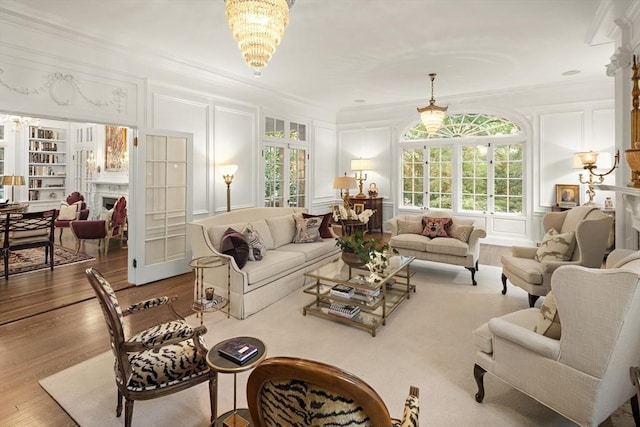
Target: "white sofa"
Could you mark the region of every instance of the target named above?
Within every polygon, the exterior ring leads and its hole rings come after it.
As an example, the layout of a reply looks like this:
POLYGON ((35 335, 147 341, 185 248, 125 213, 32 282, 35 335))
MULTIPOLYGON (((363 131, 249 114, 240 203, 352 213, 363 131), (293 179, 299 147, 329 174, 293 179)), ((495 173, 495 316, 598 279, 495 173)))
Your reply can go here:
POLYGON ((480 250, 480 238, 487 237, 483 221, 479 219, 472 219, 464 217, 454 216, 446 212, 430 212, 420 215, 399 215, 384 222, 383 230, 392 234, 389 243, 391 248, 395 249, 402 255, 413 256, 417 259, 444 263, 462 266, 468 269, 471 273, 473 286, 477 285, 475 278, 475 273, 478 268, 478 261, 480 250), (454 224, 473 226, 466 242, 452 237, 441 237, 431 238, 419 233, 423 226, 422 218, 427 216, 438 218, 452 218, 454 224), (410 226, 413 222, 419 223, 422 225, 410 226))
MULTIPOLYGON (((292 243, 295 231, 295 222, 292 215, 307 212, 302 208, 267 208, 259 207, 238 210, 202 219, 188 224, 188 237, 194 258, 213 255, 231 258, 230 278, 231 288, 231 313, 235 318, 244 319, 300 288, 304 285, 304 273, 340 256, 340 251, 333 238, 327 238, 311 243, 292 243), (248 261, 241 270, 233 258, 219 252, 222 235, 229 227, 241 233, 248 224, 252 225, 264 239, 267 250, 262 261, 248 261)), ((206 286, 214 288, 217 294, 226 295, 227 269, 204 269, 204 281, 206 286)))

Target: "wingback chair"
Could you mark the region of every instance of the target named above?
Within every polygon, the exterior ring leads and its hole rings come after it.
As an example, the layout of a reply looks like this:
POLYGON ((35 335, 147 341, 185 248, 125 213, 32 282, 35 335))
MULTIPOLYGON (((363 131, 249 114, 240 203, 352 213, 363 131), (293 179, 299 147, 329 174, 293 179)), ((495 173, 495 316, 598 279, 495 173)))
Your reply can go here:
POLYGON ((549 212, 543 218, 543 229, 553 242, 553 231, 557 232, 559 236, 566 236, 571 234, 574 243, 567 243, 568 250, 564 260, 556 259, 552 256, 545 257, 539 260, 540 251, 544 251, 546 245, 543 241, 542 248, 513 246, 511 255, 502 256, 502 295, 507 293, 507 279, 513 284, 526 290, 529 295, 529 304, 532 308, 539 297, 547 295, 551 288, 551 277, 555 270, 562 265, 578 265, 595 268, 599 268, 602 264, 613 222, 613 218, 603 213, 597 208, 590 206, 580 206, 563 212, 549 212))
POLYGON ((66 206, 75 206, 75 212, 67 212, 68 209, 63 211, 64 207, 56 211, 54 226, 60 230, 59 236, 59 240, 62 241, 62 236, 64 229, 70 227, 70 222, 74 220, 87 220, 89 216, 90 212, 85 202, 82 194, 76 191, 70 194, 66 199, 66 206))
POLYGON ((542 309, 529 308, 492 319, 474 331, 473 337, 477 350, 475 359, 474 374, 478 386, 477 401, 482 402, 485 396, 483 376, 488 372, 546 406, 582 426, 597 426, 630 398, 636 425, 640 425, 638 402, 633 383, 629 379, 629 369, 640 364, 640 251, 634 260, 619 262, 610 269, 596 269, 577 266, 563 266, 558 268, 551 279, 557 317, 559 321, 559 339, 544 335, 544 318, 554 311, 545 299, 542 309))
POLYGON ((188 388, 205 381, 209 381, 209 397, 211 404, 211 422, 216 414, 217 374, 209 368, 206 359, 207 350, 202 337, 207 331, 205 326, 191 327, 175 311, 172 304, 176 298, 161 297, 133 304, 124 311, 119 304, 115 292, 107 280, 95 268, 85 270, 88 280, 96 294, 102 310, 110 337, 111 348, 115 358, 115 380, 118 392, 117 397, 116 416, 120 416, 122 412, 122 399, 125 398, 125 427, 130 427, 132 422, 134 401, 151 399, 168 395, 188 388), (123 323, 124 316, 163 305, 167 307, 177 319, 151 327, 125 339, 123 323))
POLYGON ((263 360, 250 374, 247 385, 247 401, 253 425, 258 427, 315 425, 350 426, 370 425, 389 426, 417 426, 419 411, 419 390, 412 386, 406 401, 402 420, 392 420, 386 406, 377 392, 359 378, 336 367, 319 362, 291 357, 275 357, 263 360))

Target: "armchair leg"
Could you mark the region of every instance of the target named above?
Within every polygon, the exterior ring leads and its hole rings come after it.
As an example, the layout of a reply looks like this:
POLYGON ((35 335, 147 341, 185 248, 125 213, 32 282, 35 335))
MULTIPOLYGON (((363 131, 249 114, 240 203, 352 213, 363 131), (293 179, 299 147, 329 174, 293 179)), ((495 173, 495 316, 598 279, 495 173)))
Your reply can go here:
POLYGON ((133 411, 134 401, 129 399, 126 399, 125 404, 125 427, 131 427, 132 423, 132 419, 133 411))
POLYGON ((539 296, 535 295, 533 295, 529 294, 528 297, 529 305, 532 309, 534 307, 536 302, 539 298, 539 296))
POLYGON ((478 390, 475 396, 475 398, 478 403, 482 403, 485 394, 483 380, 484 375, 486 372, 486 370, 478 365, 479 364, 474 364, 474 377, 477 384, 478 390))
POLYGON ((507 279, 506 275, 502 274, 501 277, 503 288, 502 293, 504 296, 507 292, 507 279))
POLYGON ((117 397, 116 416, 119 417, 120 417, 122 413, 122 400, 123 398, 122 394, 119 389, 117 393, 117 397))
POLYGON ((635 394, 630 400, 634 421, 636 426, 640 426, 640 411, 638 401, 638 394, 635 394))
POLYGON ((217 399, 217 374, 213 374, 215 375, 209 379, 209 388, 211 416, 210 420, 212 424, 217 417, 217 409, 216 405, 217 399))
POLYGON ((477 286, 477 281, 475 280, 475 276, 476 268, 470 267, 464 267, 466 268, 471 272, 472 280, 472 284, 473 286, 477 286))

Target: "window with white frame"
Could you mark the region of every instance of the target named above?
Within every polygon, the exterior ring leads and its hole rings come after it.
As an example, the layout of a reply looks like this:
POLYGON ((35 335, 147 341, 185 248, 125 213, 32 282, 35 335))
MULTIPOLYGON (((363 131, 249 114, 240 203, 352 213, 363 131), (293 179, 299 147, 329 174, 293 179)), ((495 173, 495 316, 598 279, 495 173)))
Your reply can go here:
POLYGON ((264 185, 264 205, 268 207, 291 206, 302 207, 306 205, 308 166, 307 125, 270 117, 265 117, 264 124, 264 138, 263 163, 265 176, 264 185), (289 129, 289 133, 285 134, 284 129, 289 129))
POLYGON ((400 143, 402 193, 400 208, 440 209, 475 212, 491 212, 509 214, 523 214, 523 189, 524 135, 516 124, 504 118, 482 114, 452 114, 446 118, 442 128, 436 134, 428 135, 421 122, 405 132, 400 143))

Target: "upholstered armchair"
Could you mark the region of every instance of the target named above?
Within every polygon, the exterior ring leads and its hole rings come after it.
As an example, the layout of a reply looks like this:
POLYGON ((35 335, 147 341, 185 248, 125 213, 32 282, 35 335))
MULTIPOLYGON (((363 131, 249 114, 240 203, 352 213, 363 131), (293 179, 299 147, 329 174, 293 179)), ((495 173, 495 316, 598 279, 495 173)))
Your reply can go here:
POLYGON ((88 280, 96 294, 102 310, 110 337, 111 348, 115 358, 115 380, 118 391, 117 398, 116 415, 121 417, 123 396, 125 400, 125 427, 130 427, 132 422, 134 401, 151 399, 168 395, 188 388, 203 382, 209 381, 209 397, 211 404, 211 422, 214 418, 216 397, 217 374, 209 368, 206 359, 207 350, 202 337, 207 331, 205 326, 192 327, 175 311, 172 304, 176 298, 161 297, 133 304, 124 311, 119 304, 115 292, 107 280, 94 267, 86 270, 88 280), (168 307, 176 320, 155 325, 125 339, 123 321, 124 317, 144 310, 153 309, 160 306, 168 307))
POLYGON ((120 247, 123 247, 123 239, 125 228, 127 224, 127 218, 126 199, 122 196, 116 203, 112 209, 107 212, 106 219, 96 220, 72 221, 70 223, 71 230, 76 240, 76 253, 78 253, 85 240, 98 240, 98 246, 103 245, 105 256, 108 252, 111 238, 120 240, 120 247))
POLYGON ((410 427, 418 425, 419 405, 418 388, 411 387, 406 401, 402 420, 395 420, 391 418, 386 406, 377 392, 362 380, 350 373, 323 363, 304 359, 285 357, 267 358, 253 370, 249 377, 247 385, 247 401, 253 425, 258 427, 304 425, 369 425, 410 427))
POLYGON ((476 400, 481 403, 485 396, 483 377, 488 372, 546 406, 582 426, 597 426, 630 398, 634 417, 638 421, 638 401, 633 384, 629 379, 629 369, 640 364, 640 291, 639 284, 640 256, 635 260, 620 262, 611 269, 595 269, 578 266, 562 266, 555 271, 551 280, 554 305, 545 299, 541 308, 529 308, 492 319, 474 331, 473 337, 477 350, 475 359, 474 374, 478 387, 476 400), (551 325, 557 322, 559 339, 551 337, 551 325))
POLYGON ((543 227, 546 234, 543 242, 539 248, 513 246, 511 255, 501 257, 503 294, 507 293, 507 279, 513 284, 527 291, 529 295, 529 304, 532 308, 539 297, 547 295, 551 288, 551 277, 556 269, 564 265, 577 265, 595 268, 600 268, 603 260, 613 222, 613 218, 603 213, 597 208, 590 206, 581 206, 562 212, 549 212, 543 218, 543 227))
POLYGON ((64 229, 70 227, 70 222, 74 220, 87 220, 89 216, 90 211, 87 206, 81 193, 76 191, 70 194, 66 199, 66 205, 64 202, 56 212, 54 226, 60 230, 59 236, 59 240, 62 241, 62 236, 64 229))

